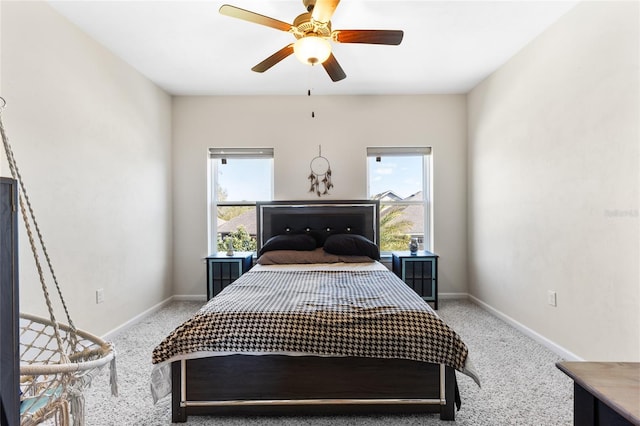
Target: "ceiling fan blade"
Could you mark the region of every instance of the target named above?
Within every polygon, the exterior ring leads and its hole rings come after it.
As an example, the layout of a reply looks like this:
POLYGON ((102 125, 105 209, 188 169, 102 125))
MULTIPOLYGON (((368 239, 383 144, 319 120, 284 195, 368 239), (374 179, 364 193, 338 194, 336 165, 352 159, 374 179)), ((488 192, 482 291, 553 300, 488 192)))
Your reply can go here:
POLYGON ((322 64, 324 68, 329 75, 332 81, 336 82, 346 78, 346 75, 342 68, 339 64, 335 58, 332 52, 328 59, 324 62, 322 64))
POLYGON ((340 43, 355 43, 374 44, 395 45, 399 45, 403 38, 403 31, 399 30, 335 30, 332 34, 333 40, 340 43))
POLYGON ((251 71, 253 71, 261 73, 267 70, 282 60, 289 56, 293 53, 293 42, 278 51, 260 63, 254 66, 251 71))
POLYGON ((312 19, 317 22, 324 23, 328 23, 331 19, 332 16, 340 1, 341 0, 316 0, 315 4, 312 11, 312 19))
POLYGON ((283 31, 288 32, 292 27, 292 25, 282 21, 233 6, 226 4, 220 7, 219 12, 224 15, 263 25, 283 31))

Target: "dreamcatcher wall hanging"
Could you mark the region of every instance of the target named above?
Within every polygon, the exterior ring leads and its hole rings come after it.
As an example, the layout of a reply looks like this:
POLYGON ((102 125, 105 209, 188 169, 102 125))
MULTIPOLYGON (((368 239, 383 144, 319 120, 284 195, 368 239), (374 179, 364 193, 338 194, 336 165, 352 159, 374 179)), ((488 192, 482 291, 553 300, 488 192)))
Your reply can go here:
POLYGON ((315 192, 318 197, 329 194, 329 190, 333 187, 331 180, 331 171, 330 164, 327 158, 323 157, 321 153, 321 147, 319 144, 319 155, 313 158, 310 163, 311 172, 308 178, 311 184, 309 192, 315 192))

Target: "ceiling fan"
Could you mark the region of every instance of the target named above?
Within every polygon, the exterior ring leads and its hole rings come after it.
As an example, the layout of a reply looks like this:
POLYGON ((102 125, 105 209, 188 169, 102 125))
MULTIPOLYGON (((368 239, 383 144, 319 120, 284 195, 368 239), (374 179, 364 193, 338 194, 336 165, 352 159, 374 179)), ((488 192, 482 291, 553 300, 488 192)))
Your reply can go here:
POLYGON ((225 4, 218 10, 221 14, 292 33, 297 40, 281 49, 252 68, 253 71, 262 73, 289 56, 293 53, 303 63, 313 65, 320 63, 334 82, 344 79, 346 75, 331 51, 331 46, 329 42, 392 45, 399 45, 403 38, 403 31, 399 30, 332 30, 330 20, 340 0, 302 0, 307 12, 297 16, 291 24, 230 5, 225 4))

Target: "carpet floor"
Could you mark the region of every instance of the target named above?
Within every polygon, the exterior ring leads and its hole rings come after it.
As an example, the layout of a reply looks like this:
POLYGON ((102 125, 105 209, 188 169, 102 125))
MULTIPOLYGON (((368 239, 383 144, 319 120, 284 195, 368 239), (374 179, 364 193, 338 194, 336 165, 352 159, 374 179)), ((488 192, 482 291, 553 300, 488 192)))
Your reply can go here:
MULTIPOLYGON (((467 345, 476 370, 480 377, 482 387, 478 387, 472 379, 457 372, 458 382, 462 399, 462 407, 456 414, 456 424, 478 426, 525 425, 571 425, 573 421, 573 382, 554 366, 560 357, 471 302, 462 300, 442 300, 437 312, 462 338, 467 345)), ((172 302, 113 339, 117 352, 119 397, 110 396, 107 369, 94 379, 92 386, 86 390, 86 424, 90 426, 171 425, 170 396, 153 405, 149 389, 149 380, 151 369, 151 351, 168 333, 198 310, 201 302, 172 302)), ((233 426, 258 425, 307 425, 311 426, 328 425, 379 426, 444 424, 436 414, 423 415, 343 416, 240 417, 190 416, 187 424, 233 426)))

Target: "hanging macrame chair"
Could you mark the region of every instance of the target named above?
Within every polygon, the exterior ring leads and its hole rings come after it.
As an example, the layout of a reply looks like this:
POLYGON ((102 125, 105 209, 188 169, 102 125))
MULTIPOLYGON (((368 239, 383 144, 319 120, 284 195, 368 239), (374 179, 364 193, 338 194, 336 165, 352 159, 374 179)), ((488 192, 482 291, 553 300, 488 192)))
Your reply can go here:
POLYGON ((71 318, 60 287, 53 268, 21 176, 18 168, 2 122, 2 112, 6 104, 5 100, 0 96, 0 132, 12 176, 19 184, 19 204, 49 314, 49 319, 23 313, 20 314, 20 387, 21 393, 20 422, 22 426, 36 425, 48 420, 54 421, 56 425, 67 426, 83 426, 85 417, 83 390, 90 385, 93 378, 105 365, 110 364, 110 382, 112 395, 117 396, 117 385, 114 346, 98 337, 76 328, 71 318), (39 253, 44 256, 45 262, 65 313, 68 324, 57 322, 39 253))

